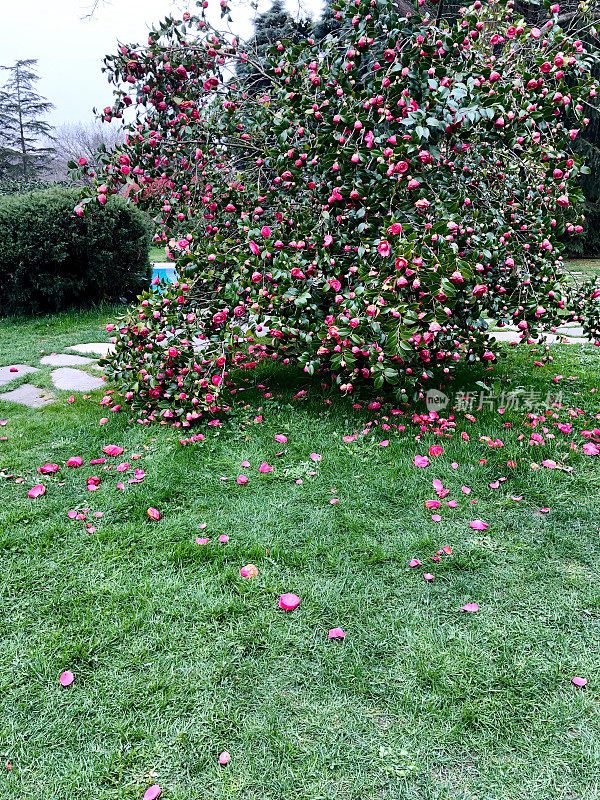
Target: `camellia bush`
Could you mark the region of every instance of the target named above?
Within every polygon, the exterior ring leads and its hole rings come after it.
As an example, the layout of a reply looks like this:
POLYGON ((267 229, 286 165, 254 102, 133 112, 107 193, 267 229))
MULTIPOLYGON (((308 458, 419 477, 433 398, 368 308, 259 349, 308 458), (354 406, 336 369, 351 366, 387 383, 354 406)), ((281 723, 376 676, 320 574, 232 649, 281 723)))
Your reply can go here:
POLYGON ((340 31, 319 42, 278 42, 251 72, 261 77, 260 88, 236 78, 235 67, 253 58, 233 36, 213 29, 202 14, 164 22, 142 47, 124 47, 106 62, 116 98, 104 118, 131 117, 126 144, 104 161, 104 172, 77 209, 78 214, 125 186, 131 200, 153 209, 165 248, 177 262, 179 283, 142 294, 139 305, 114 326, 116 352, 106 365, 143 421, 160 418, 184 425, 227 402, 222 393, 238 372, 271 357, 298 364, 306 373, 324 372, 347 394, 365 382, 377 389, 392 384, 400 398, 450 376, 460 363, 495 362, 497 345, 488 337, 488 320, 515 325, 529 341, 568 318, 583 319, 591 336, 600 337, 593 286, 575 298, 562 269, 561 238, 582 231, 582 199, 577 177, 586 169, 571 148, 596 100, 597 88, 591 74, 597 57, 597 40, 584 3, 566 31, 559 26, 560 6, 549 5, 547 22, 540 28, 528 26, 507 1, 477 2, 464 10, 454 27, 418 12, 403 18, 390 0, 339 2, 340 31))

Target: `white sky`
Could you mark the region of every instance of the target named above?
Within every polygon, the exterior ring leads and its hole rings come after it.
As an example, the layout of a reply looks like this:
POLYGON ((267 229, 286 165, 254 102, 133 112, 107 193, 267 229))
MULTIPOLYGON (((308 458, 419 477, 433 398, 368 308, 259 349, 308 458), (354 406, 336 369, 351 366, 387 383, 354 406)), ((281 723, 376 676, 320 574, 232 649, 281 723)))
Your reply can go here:
MULTIPOLYGON (((149 27, 171 13, 179 17, 184 10, 194 11, 195 3, 182 0, 104 0, 91 19, 83 19, 93 0, 21 0, 22 4, 13 0, 2 4, 0 35, 0 64, 9 65, 18 59, 38 58, 39 90, 56 108, 47 118, 53 125, 92 120, 92 107, 101 108, 110 104, 112 99, 110 87, 101 71, 104 54, 116 52, 116 41, 134 43, 146 41, 149 27)), ((233 30, 241 37, 251 36, 254 13, 248 0, 238 0, 234 13, 233 30)), ((322 6, 322 0, 300 0, 311 15, 318 17, 322 6)), ((298 12, 299 0, 287 0, 286 4, 292 15, 298 12)), ((209 16, 218 24, 218 0, 209 0, 214 13, 209 16)), ((269 0, 261 0, 259 8, 263 10, 271 5, 269 0)))

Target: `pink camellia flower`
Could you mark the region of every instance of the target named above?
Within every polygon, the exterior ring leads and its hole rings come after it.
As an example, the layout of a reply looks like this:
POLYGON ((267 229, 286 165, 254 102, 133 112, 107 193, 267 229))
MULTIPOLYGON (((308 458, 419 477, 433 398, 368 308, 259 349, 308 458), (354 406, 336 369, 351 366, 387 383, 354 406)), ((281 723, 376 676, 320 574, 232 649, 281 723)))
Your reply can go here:
POLYGON ((429 466, 429 459, 426 457, 418 455, 415 455, 413 462, 415 466, 423 468, 429 466))
POLYGON ((29 497, 34 499, 41 496, 46 493, 45 487, 41 484, 34 485, 29 491, 28 494, 29 497))
POLYGON ((479 607, 477 603, 469 603, 462 606, 460 610, 467 612, 475 612, 479 611, 479 607))
POLYGON ((423 577, 428 582, 433 580, 435 576, 432 574, 428 573, 424 573, 423 577))
POLYGON ((258 568, 252 564, 248 564, 240 569, 240 573, 241 577, 246 578, 253 578, 258 576, 259 572, 258 568))
POLYGON ((220 765, 224 766, 228 764, 231 758, 231 757, 229 753, 230 752, 224 751, 218 756, 218 761, 220 765))
POLYGON ((279 443, 287 443, 287 441, 288 441, 286 436, 282 434, 278 434, 276 435, 275 436, 275 440, 279 443))
POLYGON ((536 27, 533 27, 530 32, 532 37, 536 39, 540 38, 542 34, 540 29, 536 27))
POLYGON ((143 800, 156 800, 161 794, 162 790, 160 786, 156 784, 154 784, 145 791, 143 798, 143 800))
POLYGON ((592 442, 587 442, 582 445, 582 450, 584 454, 594 456, 599 454, 600 450, 597 445, 592 442))
POLYGON ((318 462, 322 460, 322 456, 319 454, 315 453, 311 453, 310 456, 311 460, 315 461, 313 462, 318 462))
POLYGON ((161 519, 161 515, 159 511, 155 508, 150 506, 147 510, 147 515, 149 518, 157 521, 161 519))
POLYGON ((205 545, 209 543, 209 538, 203 538, 197 537, 195 540, 196 544, 201 545, 205 545))
POLYGON ((433 457, 437 457, 443 454, 443 447, 440 445, 433 445, 428 449, 428 454, 433 457))
POLYGON ((582 688, 586 686, 588 682, 586 678, 576 676, 572 678, 572 683, 577 686, 577 687, 582 688))
POLYGON ((269 227, 264 225, 261 229, 261 234, 263 238, 267 238, 271 236, 271 231, 269 227))
POLYGON ((300 598, 296 595, 291 593, 287 593, 280 596, 278 603, 279 607, 284 610, 289 611, 294 610, 298 606, 300 602, 300 598))
POLYGON ((475 530, 479 530, 481 531, 485 530, 489 527, 487 523, 486 523, 481 520, 474 520, 469 523, 470 527, 475 530))
POLYGON ((381 256, 388 257, 391 252, 389 242, 386 240, 382 240, 379 244, 377 248, 378 252, 381 256))
POLYGON ((345 637, 345 633, 342 629, 338 627, 338 628, 331 629, 328 634, 328 638, 331 639, 344 639, 345 637))
POLYGON ((237 479, 237 482, 239 485, 243 485, 247 483, 248 481, 248 477, 242 474, 243 475, 239 475, 237 479))
POLYGON ((260 250, 257 244, 252 240, 249 243, 249 244, 251 251, 254 255, 258 255, 260 254, 260 250))
POLYGON ((472 295, 476 297, 480 297, 486 294, 488 290, 486 285, 481 284, 477 284, 473 289, 472 295))
POLYGON ((229 536, 225 534, 223 534, 219 536, 219 542, 223 544, 228 543, 229 540, 229 536))
POLYGON ((259 472, 262 473, 267 473, 273 471, 273 467, 268 464, 267 462, 263 462, 260 466, 259 468, 259 472))
POLYGON ((74 676, 71 671, 67 670, 62 673, 59 678, 60 683, 63 687, 67 687, 71 685, 74 681, 74 676))

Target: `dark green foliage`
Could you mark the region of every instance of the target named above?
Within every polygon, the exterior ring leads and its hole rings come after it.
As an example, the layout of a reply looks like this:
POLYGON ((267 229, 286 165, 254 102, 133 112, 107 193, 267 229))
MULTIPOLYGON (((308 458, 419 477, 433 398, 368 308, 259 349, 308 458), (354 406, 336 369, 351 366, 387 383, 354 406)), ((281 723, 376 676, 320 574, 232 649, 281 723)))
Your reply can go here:
POLYGON ((600 202, 596 202, 586 201, 584 208, 586 220, 583 236, 572 236, 564 239, 567 246, 567 255, 573 257, 597 258, 600 254, 600 202))
POLYGON ((24 176, 16 176, 14 177, 5 177, 0 180, 0 196, 20 194, 52 188, 63 184, 49 183, 36 176, 22 177, 24 176))
POLYGON ((150 243, 150 225, 144 214, 136 208, 128 206, 122 198, 111 197, 107 205, 85 219, 78 217, 72 212, 79 199, 79 191, 69 189, 53 189, 0 198, 0 313, 4 315, 58 310, 71 307, 87 307, 101 302, 134 297, 148 284, 150 269, 148 256, 150 243))

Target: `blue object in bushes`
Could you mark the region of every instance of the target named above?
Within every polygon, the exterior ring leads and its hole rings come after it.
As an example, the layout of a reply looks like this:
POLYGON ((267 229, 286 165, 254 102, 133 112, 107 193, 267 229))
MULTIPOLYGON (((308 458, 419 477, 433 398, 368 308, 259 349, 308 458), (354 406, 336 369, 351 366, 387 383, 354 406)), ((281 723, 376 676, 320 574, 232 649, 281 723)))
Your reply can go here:
POLYGON ((167 266, 153 266, 153 271, 152 276, 153 278, 157 277, 161 280, 165 280, 170 283, 174 283, 177 279, 176 271, 174 266, 169 265, 167 266))

